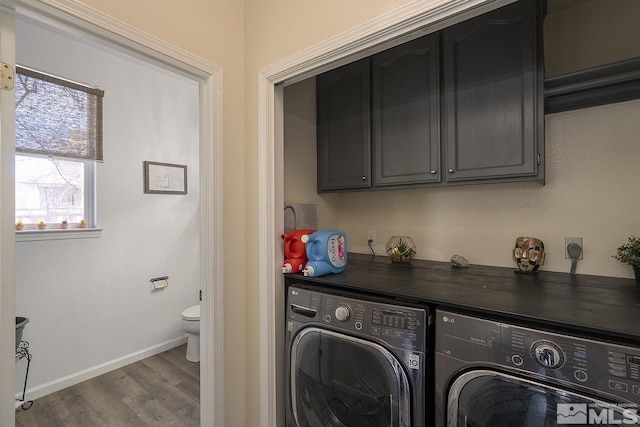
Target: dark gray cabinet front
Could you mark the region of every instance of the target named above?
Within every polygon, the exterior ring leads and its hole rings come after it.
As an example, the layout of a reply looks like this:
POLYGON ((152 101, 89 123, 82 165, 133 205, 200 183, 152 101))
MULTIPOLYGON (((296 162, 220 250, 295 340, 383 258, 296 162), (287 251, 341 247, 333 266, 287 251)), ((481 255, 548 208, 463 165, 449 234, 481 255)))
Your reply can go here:
POLYGON ((443 123, 444 177, 449 182, 470 180, 517 177, 537 177, 539 172, 539 158, 542 154, 543 145, 538 143, 543 117, 542 105, 538 97, 541 92, 541 76, 538 72, 536 2, 527 0, 514 3, 443 30, 443 82, 444 86, 443 123))
POLYGON ((372 87, 372 134, 374 174, 374 186, 379 186, 436 182, 440 180, 440 141, 439 126, 440 114, 438 34, 432 34, 374 55, 371 59, 372 87))
POLYGON ((318 192, 331 191, 530 180, 544 180, 544 144, 543 75, 540 37, 542 20, 538 18, 539 0, 521 0, 511 4, 318 76, 317 80, 318 172, 318 192))
POLYGON ((318 192, 352 188, 367 188, 371 186, 370 91, 370 62, 367 58, 319 75, 316 80, 317 96, 318 192))

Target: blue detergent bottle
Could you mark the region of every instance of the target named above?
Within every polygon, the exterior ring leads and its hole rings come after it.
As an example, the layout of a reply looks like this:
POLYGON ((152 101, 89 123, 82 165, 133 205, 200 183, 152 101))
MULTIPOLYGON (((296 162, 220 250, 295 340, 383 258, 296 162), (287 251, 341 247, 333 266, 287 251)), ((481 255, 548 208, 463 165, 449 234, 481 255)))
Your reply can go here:
POLYGON ((308 261, 302 271, 304 276, 313 277, 321 276, 333 273, 339 273, 343 271, 347 263, 347 241, 346 234, 340 231, 334 230, 320 230, 310 234, 301 236, 301 239, 306 245, 306 252, 308 261))

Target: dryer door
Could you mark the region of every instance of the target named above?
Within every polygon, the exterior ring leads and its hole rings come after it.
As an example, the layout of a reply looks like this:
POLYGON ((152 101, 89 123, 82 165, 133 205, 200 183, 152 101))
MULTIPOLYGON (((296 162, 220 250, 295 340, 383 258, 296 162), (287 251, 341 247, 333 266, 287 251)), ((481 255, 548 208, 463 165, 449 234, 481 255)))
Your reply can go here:
POLYGON ((569 425, 590 425, 594 424, 607 425, 625 425, 640 426, 640 416, 636 415, 637 405, 627 402, 623 403, 613 401, 607 402, 561 388, 491 370, 474 370, 458 376, 449 389, 447 409, 447 427, 461 426, 470 427, 551 427, 569 425))
POLYGON ((407 427, 411 424, 410 409, 410 390, 407 376, 397 358, 385 348, 375 343, 346 335, 314 327, 309 327, 301 330, 292 342, 291 353, 291 393, 292 411, 298 427, 407 427))

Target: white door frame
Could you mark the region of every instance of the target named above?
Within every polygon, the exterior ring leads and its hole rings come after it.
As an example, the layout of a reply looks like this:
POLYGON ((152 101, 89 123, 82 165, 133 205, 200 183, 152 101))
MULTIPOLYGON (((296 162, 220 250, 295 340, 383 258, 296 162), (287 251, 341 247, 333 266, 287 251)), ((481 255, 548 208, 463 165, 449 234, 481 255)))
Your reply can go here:
MULTIPOLYGON (((13 224, 15 218, 14 197, 5 197, 5 193, 14 194, 14 185, 13 180, 6 180, 5 176, 13 176, 15 162, 14 157, 15 144, 14 139, 15 107, 15 96, 13 91, 0 89, 0 170, 2 178, 0 182, 0 327, 0 379, 2 377, 0 397, 0 425, 14 425, 15 371, 14 321, 16 308, 15 299, 15 228, 13 224)), ((15 62, 15 20, 13 15, 0 9, 0 62, 11 65, 15 62)))
POLYGON ((407 41, 443 28, 513 2, 514 0, 433 0, 412 2, 317 45, 268 66, 258 72, 258 114, 259 212, 259 273, 260 311, 259 315, 260 331, 260 427, 278 427, 284 425, 284 359, 285 326, 282 321, 285 315, 285 299, 283 278, 280 268, 283 258, 280 236, 284 228, 283 221, 284 191, 283 174, 284 168, 283 149, 284 145, 283 124, 283 87, 407 41))
MULTIPOLYGON (((200 115, 199 162, 200 174, 200 232, 200 287, 203 292, 201 319, 202 330, 208 333, 200 333, 201 347, 200 391, 201 407, 201 426, 225 427, 224 398, 224 380, 223 253, 222 249, 223 233, 223 189, 222 98, 223 76, 222 68, 166 43, 154 37, 73 0, 0 0, 5 13, 27 16, 109 46, 129 55, 137 57, 187 77, 199 83, 200 115)), ((4 325, 13 325, 15 313, 15 245, 6 244, 5 238, 15 239, 13 221, 3 216, 2 217, 2 277, 12 279, 1 282, 2 304, 0 323, 4 325), (13 310, 5 309, 8 303, 5 297, 12 297, 13 310), (10 258, 14 260, 13 265, 9 265, 10 258), (9 225, 12 233, 9 237, 9 225)), ((0 413, 0 425, 13 425, 14 413, 13 407, 14 384, 3 381, 2 401, 0 413), (5 413, 8 406, 4 401, 9 386, 11 398, 11 413, 5 413)), ((14 359, 8 360, 2 347, 0 371, 14 374, 14 359)), ((6 186, 3 178, 2 200, 13 200, 14 190, 6 186)), ((5 172, 6 159, 2 158, 2 176, 10 175, 5 172)), ((3 343, 13 342, 13 338, 5 341, 5 327, 2 331, 3 343)), ((15 41, 15 26, 12 35, 15 41)), ((2 141, 2 146, 6 147, 6 141, 2 141)))

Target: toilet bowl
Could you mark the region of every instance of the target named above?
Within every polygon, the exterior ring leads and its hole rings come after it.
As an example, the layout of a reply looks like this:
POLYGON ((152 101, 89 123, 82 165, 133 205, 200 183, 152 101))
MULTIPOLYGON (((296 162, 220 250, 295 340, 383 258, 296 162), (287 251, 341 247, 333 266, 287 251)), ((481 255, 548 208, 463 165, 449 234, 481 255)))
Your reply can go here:
POLYGON ((186 359, 192 362, 200 362, 200 341, 199 337, 200 333, 200 305, 198 304, 190 307, 182 311, 182 325, 184 330, 188 336, 186 356, 186 359))

